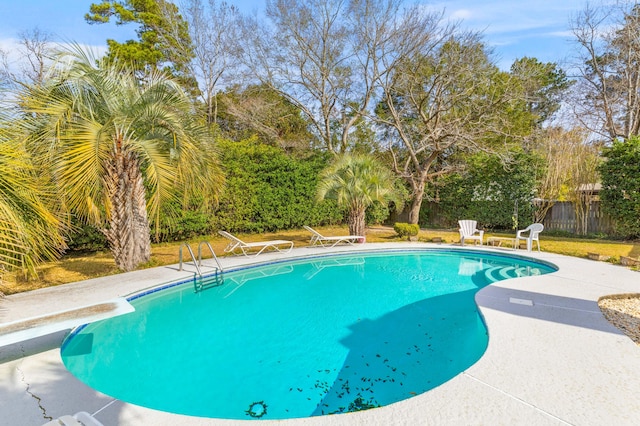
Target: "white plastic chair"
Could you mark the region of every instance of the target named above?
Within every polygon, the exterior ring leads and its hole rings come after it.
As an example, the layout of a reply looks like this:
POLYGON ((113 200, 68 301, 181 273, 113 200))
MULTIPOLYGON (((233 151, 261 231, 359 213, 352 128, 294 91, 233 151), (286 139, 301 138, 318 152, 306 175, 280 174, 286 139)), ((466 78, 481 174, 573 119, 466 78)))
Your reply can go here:
POLYGON ((459 229, 461 245, 464 246, 465 240, 472 240, 479 241, 480 245, 482 245, 484 231, 477 229, 477 221, 473 220, 460 220, 459 223, 460 229, 459 229), (474 235, 477 233, 479 235, 474 235))
POLYGON ((526 240, 527 247, 527 251, 532 251, 533 242, 536 241, 538 246, 538 251, 540 252, 539 234, 543 231, 544 227, 542 223, 536 223, 529 225, 526 229, 517 231, 516 238, 516 242, 515 247, 519 249, 520 240, 526 240), (523 234, 528 234, 527 237, 523 234))

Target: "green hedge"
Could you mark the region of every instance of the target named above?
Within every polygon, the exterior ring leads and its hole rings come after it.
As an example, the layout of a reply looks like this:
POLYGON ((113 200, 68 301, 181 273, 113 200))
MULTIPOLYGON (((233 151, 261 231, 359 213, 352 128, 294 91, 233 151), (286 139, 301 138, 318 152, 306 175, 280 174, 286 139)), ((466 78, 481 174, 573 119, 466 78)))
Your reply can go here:
MULTIPOLYGON (((162 215, 158 230, 155 224, 151 223, 151 234, 155 241, 175 241, 213 233, 219 229, 235 232, 252 232, 256 233, 302 227, 306 225, 314 226, 341 223, 345 213, 331 200, 316 202, 315 197, 319 173, 331 160, 330 154, 318 152, 304 158, 292 157, 279 148, 263 144, 253 140, 237 142, 220 141, 221 162, 226 174, 226 185, 217 209, 213 212, 194 199, 189 206, 183 207, 176 204, 164 207, 181 211, 181 216, 170 222, 167 215, 162 215), (157 230, 160 238, 155 238, 157 230)), ((72 237, 72 249, 106 249, 106 242, 102 234, 90 227, 78 228, 72 237)))
POLYGON ((295 228, 305 225, 314 226, 342 222, 344 213, 333 201, 315 202, 315 196, 319 172, 329 163, 330 155, 325 153, 315 153, 306 158, 299 159, 288 155, 279 148, 249 140, 240 142, 225 141, 220 144, 223 166, 226 172, 227 185, 214 218, 215 227, 233 232, 261 232, 295 228))
POLYGON ((615 141, 612 146, 604 150, 604 155, 606 159, 599 168, 602 181, 602 188, 600 195, 603 211, 614 219, 616 232, 623 237, 632 239, 640 237, 640 137, 636 136, 625 141, 615 141))
MULTIPOLYGON (((506 167, 498 157, 485 154, 477 154, 469 158, 468 166, 465 172, 450 175, 440 181, 442 185, 438 190, 440 213, 451 226, 456 226, 459 219, 476 219, 481 227, 492 229, 506 229, 523 228, 532 223, 534 211, 532 201, 535 195, 535 179, 538 160, 535 156, 524 153, 513 153, 513 161, 506 167), (517 225, 515 214, 517 202, 517 225)), ((429 208, 426 202, 424 207, 429 208)))

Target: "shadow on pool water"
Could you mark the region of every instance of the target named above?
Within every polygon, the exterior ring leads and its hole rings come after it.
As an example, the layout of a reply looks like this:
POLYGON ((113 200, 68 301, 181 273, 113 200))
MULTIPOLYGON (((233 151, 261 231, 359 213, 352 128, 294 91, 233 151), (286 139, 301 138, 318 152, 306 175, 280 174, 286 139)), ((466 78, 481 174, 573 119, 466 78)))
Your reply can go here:
POLYGON ((477 361, 486 349, 487 337, 483 323, 475 308, 474 297, 476 290, 462 292, 425 299, 403 307, 374 320, 364 319, 350 326, 351 334, 340 342, 349 349, 349 354, 333 383, 318 381, 315 386, 322 398, 312 416, 357 411, 387 405, 425 392, 447 381, 477 361), (451 327, 442 327, 444 322, 450 323, 451 327))

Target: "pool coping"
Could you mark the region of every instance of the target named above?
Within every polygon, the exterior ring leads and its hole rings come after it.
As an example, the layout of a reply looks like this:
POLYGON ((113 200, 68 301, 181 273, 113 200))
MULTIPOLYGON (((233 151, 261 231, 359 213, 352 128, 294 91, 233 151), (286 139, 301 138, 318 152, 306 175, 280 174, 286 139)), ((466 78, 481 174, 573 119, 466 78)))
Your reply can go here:
MULTIPOLYGON (((328 425, 355 424, 591 424, 632 424, 640 413, 636 393, 640 385, 640 348, 606 321, 597 307, 597 299, 603 295, 640 292, 640 274, 611 264, 553 254, 468 246, 464 250, 479 250, 509 255, 515 254, 559 266, 559 271, 547 275, 513 279, 492 284, 477 293, 476 300, 489 330, 489 344, 486 352, 478 362, 451 380, 424 394, 378 409, 339 415, 279 421, 260 421, 263 425, 281 424, 328 425)), ((62 365, 58 349, 63 332, 0 348, 0 395, 9 411, 0 417, 16 419, 15 425, 37 425, 47 422, 45 415, 53 418, 81 411, 89 412, 106 425, 131 424, 223 425, 245 423, 241 421, 209 419, 171 414, 127 404, 94 391, 78 381, 62 365)), ((35 312, 44 315, 50 312, 51 298, 56 298, 58 310, 94 304, 152 289, 158 284, 188 279, 194 274, 191 270, 178 271, 176 265, 95 279, 53 288, 9 296, 0 302, 0 321, 18 321, 35 312)), ((225 268, 276 262, 280 260, 342 252, 435 248, 458 250, 463 248, 444 244, 404 243, 368 243, 357 247, 313 248, 297 248, 286 254, 265 253, 256 258, 224 257, 220 259, 225 268)))

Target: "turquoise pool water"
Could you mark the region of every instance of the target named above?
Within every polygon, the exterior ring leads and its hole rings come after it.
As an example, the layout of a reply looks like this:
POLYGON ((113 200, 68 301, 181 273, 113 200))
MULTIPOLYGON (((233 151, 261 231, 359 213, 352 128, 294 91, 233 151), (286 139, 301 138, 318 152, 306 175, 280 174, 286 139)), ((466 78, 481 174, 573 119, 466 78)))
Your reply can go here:
POLYGON ((91 387, 121 400, 159 410, 205 417, 236 419, 286 419, 356 411, 390 404, 423 393, 447 381, 477 361, 485 351, 489 337, 473 298, 478 289, 498 280, 553 272, 551 267, 519 258, 461 251, 424 250, 342 255, 279 263, 224 273, 224 283, 195 292, 193 283, 185 283, 131 300, 136 312, 85 326, 64 342, 61 356, 68 370, 91 387))

